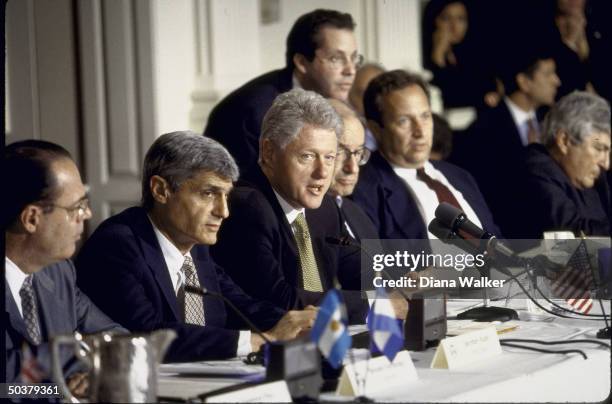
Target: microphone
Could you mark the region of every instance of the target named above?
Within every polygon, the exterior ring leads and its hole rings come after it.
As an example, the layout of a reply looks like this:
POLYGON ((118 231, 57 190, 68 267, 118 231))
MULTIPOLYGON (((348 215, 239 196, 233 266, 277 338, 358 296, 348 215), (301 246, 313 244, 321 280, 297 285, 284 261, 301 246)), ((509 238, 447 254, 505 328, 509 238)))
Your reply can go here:
POLYGON ((202 296, 211 296, 220 299, 225 303, 257 334, 262 337, 265 342, 269 344, 272 343, 258 327, 241 312, 231 301, 221 294, 211 291, 204 287, 199 287, 191 285, 185 283, 184 288, 185 292, 190 293, 196 294, 202 296))
POLYGON ((499 255, 507 259, 513 264, 522 265, 524 261, 517 256, 515 252, 500 241, 491 233, 484 230, 469 220, 463 211, 448 203, 443 202, 435 209, 435 216, 439 223, 463 239, 468 241, 481 251, 486 252, 494 256, 499 255))
POLYGON ((459 236, 448 227, 443 224, 439 219, 435 218, 428 224, 428 231, 437 237, 443 242, 452 244, 465 251, 473 255, 479 254, 481 251, 473 244, 468 242, 459 236))
MULTIPOLYGON (((340 237, 327 236, 326 235, 325 240, 327 243, 335 245, 348 246, 352 245, 352 241, 351 241, 349 236, 345 235, 344 235, 340 237)), ((361 246, 358 247, 361 248, 361 246)))
POLYGON ((436 217, 429 223, 428 230, 442 241, 451 243, 471 254, 485 252, 498 259, 502 257, 502 265, 532 266, 536 274, 552 279, 553 273, 562 270, 563 266, 553 262, 544 255, 528 258, 519 257, 516 253, 493 235, 470 221, 464 213, 453 205, 443 202, 436 209, 435 213, 436 217), (473 240, 480 240, 476 244, 473 240))
POLYGON ((220 293, 211 291, 206 288, 185 284, 184 289, 186 293, 192 293, 202 296, 210 296, 221 299, 225 303, 257 334, 263 338, 267 345, 258 351, 249 353, 244 362, 248 365, 264 365, 266 369, 266 380, 286 380, 292 399, 296 402, 314 402, 318 400, 320 388, 322 384, 319 355, 314 343, 300 338, 292 341, 279 341, 273 342, 228 299, 220 293))
MULTIPOLYGON (((344 247, 349 246, 355 247, 366 254, 370 259, 374 260, 372 255, 367 250, 362 247, 360 243, 355 243, 350 237, 346 235, 342 235, 341 237, 327 236, 325 237, 325 241, 330 244, 342 246, 344 247)), ((401 288, 395 288, 400 294, 403 297, 407 300, 412 300, 401 288)), ((393 279, 383 268, 379 271, 389 280, 393 279)))

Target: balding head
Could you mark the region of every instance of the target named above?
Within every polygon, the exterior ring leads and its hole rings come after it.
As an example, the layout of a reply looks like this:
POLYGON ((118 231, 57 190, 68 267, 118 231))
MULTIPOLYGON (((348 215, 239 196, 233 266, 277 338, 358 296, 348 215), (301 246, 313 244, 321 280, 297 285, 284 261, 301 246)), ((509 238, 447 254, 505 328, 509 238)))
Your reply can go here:
POLYGON ((357 182, 359 173, 359 165, 366 161, 369 156, 369 151, 364 147, 365 139, 364 127, 357 114, 351 106, 341 101, 329 99, 329 102, 343 120, 344 129, 338 144, 338 156, 336 164, 334 178, 329 192, 333 195, 348 196, 352 193, 357 182))
POLYGON ((356 73, 355 79, 349 93, 349 102, 361 116, 364 116, 363 97, 366 89, 371 80, 386 71, 380 64, 370 63, 362 66, 356 73))

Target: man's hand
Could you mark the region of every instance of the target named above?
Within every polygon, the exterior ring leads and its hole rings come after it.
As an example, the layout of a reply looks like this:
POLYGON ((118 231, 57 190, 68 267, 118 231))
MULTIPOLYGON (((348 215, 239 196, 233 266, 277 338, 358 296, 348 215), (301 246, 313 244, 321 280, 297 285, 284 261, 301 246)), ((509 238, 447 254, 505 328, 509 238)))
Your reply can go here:
POLYGON ((409 309, 409 305, 407 300, 397 291, 394 291, 389 294, 389 298, 392 306, 394 310, 396 318, 399 319, 404 320, 406 317, 409 309))
MULTIPOLYGON (((296 310, 288 311, 277 323, 274 327, 263 333, 270 341, 280 340, 290 340, 311 329, 314 323, 318 310, 315 306, 308 306, 303 310, 296 310)), ((253 351, 257 351, 265 342, 261 336, 252 333, 251 338, 251 344, 253 351)))
POLYGON ((304 330, 309 330, 313 326, 318 310, 315 306, 307 306, 304 310, 296 311, 288 311, 273 328, 269 330, 264 334, 272 340, 288 340, 294 338, 304 330))
POLYGON ((88 394, 89 385, 88 378, 88 374, 84 372, 77 372, 68 377, 66 381, 70 391, 75 397, 80 398, 86 398, 88 394))

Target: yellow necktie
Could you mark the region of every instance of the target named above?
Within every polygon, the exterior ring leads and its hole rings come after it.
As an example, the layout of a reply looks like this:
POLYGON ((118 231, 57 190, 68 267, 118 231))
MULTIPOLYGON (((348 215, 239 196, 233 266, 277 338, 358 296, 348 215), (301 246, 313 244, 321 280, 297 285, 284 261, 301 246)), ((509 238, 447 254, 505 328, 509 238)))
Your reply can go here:
POLYGON ((308 291, 321 292, 324 290, 323 289, 316 262, 307 223, 303 213, 299 213, 293 224, 303 277, 303 283, 304 289, 308 291))

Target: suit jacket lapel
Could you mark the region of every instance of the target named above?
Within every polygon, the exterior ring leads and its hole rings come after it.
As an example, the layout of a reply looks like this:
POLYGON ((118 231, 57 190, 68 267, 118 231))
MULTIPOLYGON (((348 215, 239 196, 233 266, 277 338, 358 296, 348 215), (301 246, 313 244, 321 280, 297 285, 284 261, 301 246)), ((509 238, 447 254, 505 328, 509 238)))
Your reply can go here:
POLYGON ((71 305, 65 301, 65 297, 60 294, 56 293, 55 282, 42 271, 35 274, 33 281, 36 285, 35 289, 37 294, 38 302, 38 311, 40 319, 40 324, 43 340, 47 339, 52 335, 56 335, 58 330, 72 329, 74 327, 67 327, 58 323, 70 321, 70 318, 63 312, 71 305))
POLYGON ((405 238, 411 238, 409 230, 411 225, 423 220, 419 217, 411 217, 408 212, 414 212, 418 213, 418 209, 404 181, 396 175, 392 168, 384 158, 379 153, 375 153, 372 163, 377 165, 381 174, 381 185, 383 189, 385 201, 389 212, 396 225, 395 227, 400 231, 405 238))
POLYGON ((141 237, 139 239, 145 260, 152 271, 157 282, 165 298, 177 320, 181 319, 181 313, 179 309, 177 300, 165 260, 151 224, 144 210, 141 210, 138 217, 136 233, 141 237))
POLYGON ((278 220, 282 235, 285 239, 285 243, 296 258, 297 260, 298 254, 297 245, 294 238, 293 232, 290 225, 286 219, 286 216, 278 200, 270 183, 261 170, 258 170, 256 175, 253 177, 252 181, 257 188, 262 192, 270 204, 278 220))
POLYGON ((14 330, 25 338, 31 343, 32 343, 27 332, 24 320, 20 314, 16 303, 12 295, 8 282, 7 283, 5 279, 5 309, 8 315, 8 320, 10 324, 14 330))

